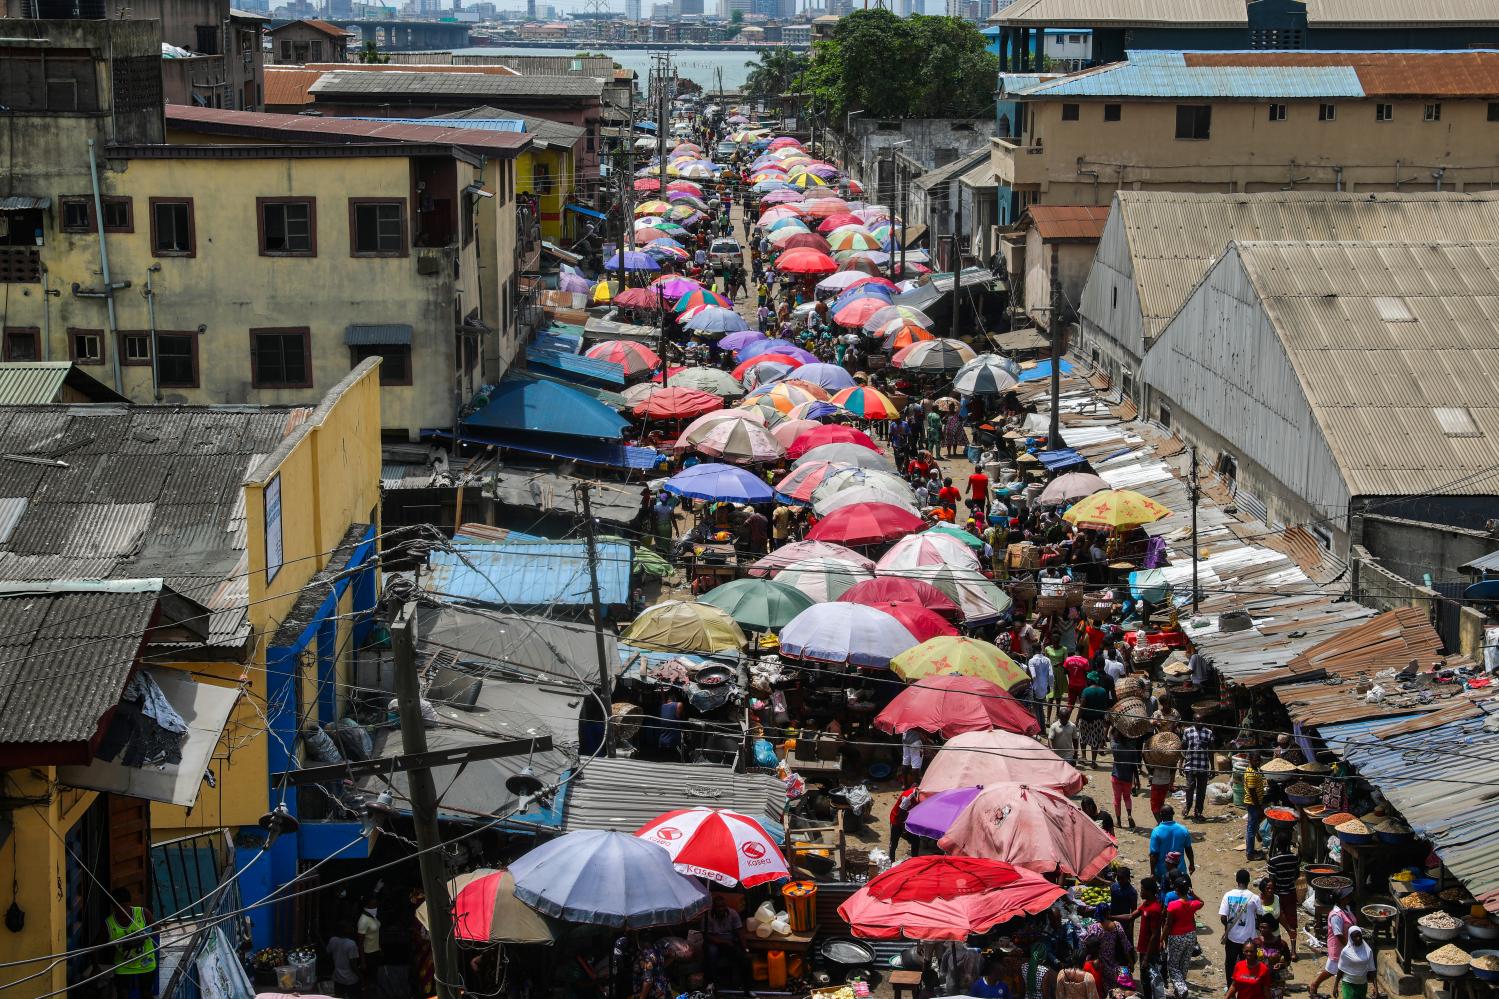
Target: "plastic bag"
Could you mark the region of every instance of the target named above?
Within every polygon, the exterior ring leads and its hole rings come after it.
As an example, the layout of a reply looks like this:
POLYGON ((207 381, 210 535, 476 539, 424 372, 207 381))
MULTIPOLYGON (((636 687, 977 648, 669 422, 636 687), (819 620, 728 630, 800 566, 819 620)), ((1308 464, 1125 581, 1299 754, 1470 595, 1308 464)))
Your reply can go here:
POLYGON ((771 695, 770 702, 773 713, 774 724, 778 727, 786 727, 790 721, 787 702, 784 692, 776 689, 771 695))
POLYGON ((861 784, 838 788, 836 792, 844 798, 853 812, 857 814, 864 814, 872 805, 873 797, 868 789, 861 784))
POLYGON ((785 779, 786 792, 788 799, 793 800, 797 799, 804 795, 806 791, 806 781, 801 775, 793 771, 788 774, 785 779))
POLYGON ((1228 784, 1217 782, 1208 784, 1207 797, 1210 802, 1217 805, 1222 805, 1231 803, 1233 799, 1232 787, 1228 784))
POLYGON ((755 765, 759 767, 776 768, 780 762, 773 744, 766 739, 756 739, 753 744, 753 753, 755 765))
POLYGON ((1382 703, 1385 697, 1385 689, 1380 685, 1375 683, 1365 695, 1366 702, 1374 704, 1382 703))

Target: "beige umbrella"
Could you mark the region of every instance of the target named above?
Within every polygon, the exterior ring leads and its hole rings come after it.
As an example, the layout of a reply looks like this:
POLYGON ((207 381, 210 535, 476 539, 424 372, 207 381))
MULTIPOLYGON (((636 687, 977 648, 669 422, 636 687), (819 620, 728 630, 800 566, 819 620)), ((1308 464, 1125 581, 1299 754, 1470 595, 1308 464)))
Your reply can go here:
MULTIPOLYGON (((478 869, 462 874, 448 882, 448 893, 453 902, 454 937, 461 942, 472 943, 551 944, 555 939, 551 926, 541 914, 515 898, 513 878, 509 871, 478 869)), ((427 906, 424 901, 416 910, 416 918, 429 929, 427 906)))

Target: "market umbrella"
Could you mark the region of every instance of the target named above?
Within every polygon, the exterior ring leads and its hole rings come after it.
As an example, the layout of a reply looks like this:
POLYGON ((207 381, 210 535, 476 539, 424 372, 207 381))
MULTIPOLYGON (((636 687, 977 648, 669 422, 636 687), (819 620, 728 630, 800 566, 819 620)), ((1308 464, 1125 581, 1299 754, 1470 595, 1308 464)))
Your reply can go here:
POLYGON ((1085 776, 1049 749, 1030 737, 1000 730, 962 733, 948 740, 926 767, 919 788, 923 795, 956 788, 1013 783, 1023 783, 1054 788, 1066 795, 1078 794, 1086 782, 1085 776))
POLYGON ((943 535, 955 538, 966 546, 977 551, 982 551, 985 545, 983 541, 965 529, 947 523, 937 523, 928 528, 925 533, 931 535, 943 535))
POLYGON ((881 243, 872 233, 852 227, 833 233, 828 240, 828 244, 834 252, 855 251, 870 251, 880 249, 881 243))
POLYGON ((1064 889, 1027 870, 1018 869, 1008 864, 974 858, 932 855, 910 858, 872 879, 839 906, 838 913, 857 937, 886 940, 898 939, 963 941, 1018 917, 1043 913, 1067 893, 1064 889))
POLYGON ((626 378, 648 374, 661 366, 661 360, 650 348, 638 342, 625 340, 607 340, 594 345, 585 352, 585 357, 620 365, 626 378))
MULTIPOLYGON (((681 471, 667 480, 663 487, 667 492, 700 500, 751 503, 769 502, 774 497, 769 486, 759 477, 744 469, 724 463, 702 463, 681 471)), ((736 429, 752 429, 747 424, 728 424, 736 429)))
POLYGON ((771 431, 773 436, 784 446, 789 446, 799 435, 823 425, 816 420, 804 419, 795 419, 788 417, 785 421, 775 426, 771 431))
POLYGON ((730 374, 720 369, 707 367, 690 367, 670 373, 671 386, 679 386, 713 394, 722 398, 737 398, 743 395, 745 391, 742 385, 732 378, 730 374))
POLYGON ((1125 531, 1169 516, 1171 511, 1160 503, 1132 490, 1105 489, 1079 501, 1064 512, 1063 519, 1077 526, 1125 531))
POLYGON ((914 343, 936 339, 935 334, 914 323, 903 321, 899 321, 898 325, 891 331, 883 334, 882 348, 887 351, 897 351, 914 343))
MULTIPOLYGON (((515 882, 511 871, 482 868, 459 875, 448 882, 449 895, 452 900, 452 924, 456 940, 468 943, 551 944, 555 939, 551 923, 535 910, 517 900, 514 893, 515 882)), ((415 917, 425 927, 429 927, 427 906, 424 901, 416 908, 415 917)))
POLYGON ((558 290, 570 293, 589 295, 593 289, 593 284, 579 274, 564 271, 558 277, 558 290))
POLYGON ((841 545, 814 541, 801 541, 782 546, 757 560, 748 570, 750 576, 769 576, 799 561, 815 558, 827 558, 861 567, 866 570, 863 574, 864 579, 872 578, 873 562, 861 554, 841 545))
POLYGON ((1002 861, 1045 875, 1059 872, 1085 882, 1101 873, 1118 855, 1116 841, 1070 800, 1047 785, 1023 783, 986 783, 981 793, 964 810, 938 843, 945 852, 1002 861))
POLYGON ((782 496, 801 503, 810 504, 814 492, 830 474, 838 470, 856 467, 832 461, 801 463, 775 485, 776 492, 782 496))
POLYGON ((1022 667, 994 645, 972 638, 960 637, 929 640, 903 654, 891 663, 891 669, 904 680, 916 680, 929 675, 952 673, 986 679, 1007 690, 1030 681, 1030 676, 1022 667))
POLYGON ((885 420, 899 418, 899 411, 892 401, 879 390, 865 386, 858 386, 841 390, 829 400, 857 417, 870 420, 885 420))
POLYGON ((875 717, 874 725, 882 731, 898 734, 915 729, 949 738, 960 733, 998 729, 1033 736, 1040 732, 1040 726, 1032 712, 998 685, 977 677, 944 674, 924 677, 902 691, 875 717))
POLYGON ((777 410, 786 413, 797 406, 808 402, 825 400, 828 396, 828 391, 814 382, 805 380, 800 377, 801 367, 807 367, 811 365, 802 365, 786 377, 776 382, 756 388, 751 394, 756 399, 764 399, 774 403, 777 410))
POLYGON ((864 221, 854 214, 847 212, 839 212, 821 219, 817 226, 817 230, 821 233, 830 236, 838 230, 865 232, 864 221))
POLYGON ((693 418, 709 412, 723 408, 723 400, 717 396, 683 386, 672 385, 662 388, 656 388, 630 409, 634 416, 650 420, 676 420, 693 418))
POLYGON ((893 657, 918 644, 908 630, 889 614, 863 605, 847 603, 819 603, 803 612, 785 626, 780 633, 780 650, 782 654, 805 659, 870 667, 885 667, 893 657))
POLYGON ((678 873, 704 878, 726 886, 739 884, 747 888, 789 877, 789 868, 778 846, 760 822, 746 815, 725 809, 699 807, 668 812, 648 822, 635 831, 634 836, 665 849, 678 873))
POLYGON ((1095 474, 1083 472, 1070 472, 1058 476, 1046 485, 1037 500, 1040 505, 1067 505, 1101 491, 1106 491, 1110 488, 1107 482, 1095 474))
POLYGON ((741 361, 746 361, 765 354, 779 354, 786 351, 785 356, 793 356, 788 352, 797 349, 798 345, 792 341, 778 337, 766 337, 749 342, 741 348, 735 349, 736 357, 741 361))
POLYGON ((723 610, 704 603, 670 600, 647 607, 620 635, 620 640, 639 647, 655 650, 707 654, 736 651, 744 647, 748 640, 734 619, 723 610))
POLYGON ((855 382, 848 370, 840 365, 824 362, 811 362, 795 370, 794 377, 799 380, 812 382, 831 392, 835 392, 855 386, 855 382))
POLYGON ((826 602, 835 600, 855 584, 873 578, 872 570, 840 559, 814 557, 793 562, 776 572, 775 577, 778 582, 793 587, 814 602, 826 602))
POLYGON ((873 282, 881 279, 854 271, 841 271, 820 280, 816 285, 816 289, 821 292, 841 293, 867 282, 873 282))
POLYGON ((814 603, 814 599, 783 580, 753 577, 733 580, 715 587, 700 598, 699 602, 724 610, 744 629, 760 632, 777 631, 798 614, 814 603))
POLYGON ((795 461, 794 467, 815 461, 831 461, 869 469, 875 469, 894 472, 894 462, 884 454, 856 444, 842 443, 832 443, 819 446, 808 451, 795 461))
POLYGON ((719 306, 708 306, 696 312, 682 323, 684 327, 695 332, 716 333, 731 333, 749 330, 748 322, 734 310, 719 306))
POLYGON ((757 354, 739 363, 732 371, 733 376, 748 385, 751 381, 747 377, 752 370, 764 365, 781 365, 788 371, 800 366, 804 362, 801 358, 792 356, 788 352, 773 351, 757 354))
POLYGON ((815 447, 836 443, 845 443, 864 447, 879 453, 879 445, 863 432, 855 428, 838 424, 830 424, 819 426, 798 437, 787 450, 788 457, 795 459, 815 447))
POLYGON ((942 565, 916 565, 894 570, 879 570, 881 574, 896 575, 928 582, 953 598, 962 608, 964 621, 969 624, 985 623, 996 619, 1010 607, 1012 602, 1009 596, 978 569, 967 565, 949 563, 942 565))
POLYGON ((835 416, 843 412, 839 407, 827 401, 816 400, 798 405, 784 415, 791 420, 801 420, 820 421, 835 416))
POLYGON ((845 272, 857 271, 873 276, 883 276, 879 263, 869 253, 855 252, 839 264, 838 270, 845 272))
POLYGON ((818 234, 810 232, 794 232, 782 241, 778 241, 778 245, 784 250, 801 249, 810 249, 827 255, 831 249, 827 240, 818 234))
POLYGON ((1010 358, 990 353, 978 355, 960 367, 953 379, 953 387, 956 392, 966 395, 981 394, 998 394, 1008 391, 1017 385, 1020 372, 1019 366, 1010 358))
MULTIPOLYGON (((696 287, 684 293, 678 300, 675 309, 676 314, 680 314, 691 308, 708 305, 714 305, 728 309, 733 309, 733 303, 722 295, 712 290, 700 287, 696 287)), ((668 292, 667 297, 669 301, 671 296, 668 292)))
POLYGON ((1131 595, 1137 600, 1144 600, 1154 604, 1164 604, 1172 591, 1172 585, 1164 570, 1157 568, 1133 571, 1129 575, 1129 587, 1131 595))
POLYGON ((629 287, 614 296, 613 304, 620 307, 641 310, 660 310, 663 306, 662 300, 654 290, 640 287, 629 287))
POLYGON ((727 422, 748 422, 764 427, 763 415, 757 411, 740 408, 734 408, 711 412, 690 422, 672 446, 679 450, 685 450, 701 442, 717 424, 727 422))
POLYGON ((807 537, 812 540, 822 540, 849 545, 869 545, 882 543, 919 530, 923 523, 921 518, 897 506, 886 503, 869 503, 856 506, 847 506, 834 511, 820 521, 808 532, 807 537))
POLYGON ((856 584, 836 599, 845 602, 861 603, 872 606, 880 606, 894 602, 907 603, 927 609, 939 614, 955 617, 959 612, 959 606, 948 596, 929 584, 920 581, 888 576, 880 576, 856 584))
POLYGON ((914 343, 898 351, 891 359, 891 365, 909 371, 934 374, 957 370, 976 356, 972 348, 957 339, 936 339, 914 343))
POLYGON ((909 810, 906 821, 906 832, 916 836, 936 840, 945 834, 966 807, 983 789, 979 787, 962 787, 938 792, 924 798, 909 810))
POLYGON ((877 481, 865 484, 854 484, 842 489, 820 488, 814 495, 812 502, 813 513, 820 517, 825 518, 839 509, 861 504, 886 504, 900 508, 915 516, 920 515, 915 499, 911 494, 909 487, 897 488, 886 482, 877 481))
POLYGON ((594 286, 591 298, 592 302, 596 304, 605 304, 611 301, 617 282, 613 286, 608 280, 601 280, 594 286))
POLYGON ((887 300, 875 294, 853 300, 832 313, 833 321, 842 326, 853 328, 861 328, 869 316, 885 306, 887 300))
POLYGON ((916 604, 899 601, 860 601, 860 605, 874 608, 890 615, 902 624, 918 642, 941 636, 954 636, 958 634, 957 628, 941 616, 916 604))
POLYGON ((810 249, 803 248, 786 251, 774 260, 774 269, 779 273, 801 275, 824 275, 834 273, 838 268, 836 262, 825 253, 810 249))
POLYGON ((752 329, 747 329, 735 332, 731 332, 718 341, 718 345, 722 350, 738 351, 757 341, 768 339, 762 332, 752 329))
MULTIPOLYGON (((623 269, 627 271, 656 271, 660 269, 659 265, 653 257, 642 251, 626 251, 623 256, 623 269)), ((604 270, 617 271, 621 269, 621 255, 617 252, 607 259, 604 264, 604 270)))
POLYGON ((696 881, 675 871, 670 855, 659 846, 624 833, 602 830, 576 830, 533 848, 511 864, 515 897, 543 914, 569 922, 632 929, 679 924, 702 914, 710 905, 709 893, 696 881))
POLYGON ((636 216, 653 216, 664 215, 670 207, 669 202, 658 198, 645 200, 635 206, 632 213, 636 216))
POLYGON ((929 330, 934 324, 934 320, 921 310, 912 306, 892 304, 870 317, 865 326, 867 332, 885 334, 890 324, 896 322, 913 324, 929 330))
POLYGON ((890 575, 921 566, 931 566, 954 565, 978 568, 981 564, 978 556, 956 539, 946 535, 923 532, 903 538, 891 547, 877 562, 877 570, 890 575))

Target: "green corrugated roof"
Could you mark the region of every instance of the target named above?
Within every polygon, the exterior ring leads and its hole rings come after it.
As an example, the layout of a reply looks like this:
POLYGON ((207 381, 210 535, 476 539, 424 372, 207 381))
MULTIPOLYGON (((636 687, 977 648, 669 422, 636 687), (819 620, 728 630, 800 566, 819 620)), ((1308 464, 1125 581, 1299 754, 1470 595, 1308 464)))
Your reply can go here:
POLYGON ((41 405, 62 401, 60 397, 64 385, 70 385, 96 401, 119 401, 123 398, 79 369, 69 361, 0 362, 0 405, 41 405))

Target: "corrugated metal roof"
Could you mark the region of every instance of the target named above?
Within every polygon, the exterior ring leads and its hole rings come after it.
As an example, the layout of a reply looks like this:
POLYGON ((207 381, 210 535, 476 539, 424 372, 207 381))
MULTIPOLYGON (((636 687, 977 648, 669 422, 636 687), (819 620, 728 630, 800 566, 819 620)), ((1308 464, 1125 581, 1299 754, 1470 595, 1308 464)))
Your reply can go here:
POLYGON ((533 345, 526 348, 527 367, 540 367, 601 382, 615 386, 624 386, 625 380, 622 366, 616 363, 598 360, 574 353, 547 349, 533 345))
POLYGON ((1043 240, 1098 240, 1101 236, 1109 214, 1109 206, 1073 205, 1031 205, 1026 211, 1043 240))
MULTIPOLYGON (((506 609, 557 606, 575 608, 591 606, 590 579, 587 546, 584 542, 510 542, 500 545, 459 545, 462 558, 452 552, 434 552, 430 558, 430 570, 422 577, 425 588, 474 604, 506 609)), ((601 602, 606 606, 628 604, 634 551, 627 543, 599 542, 597 570, 601 602)))
POLYGON ((53 199, 46 196, 8 195, 0 197, 0 211, 39 210, 44 210, 50 207, 53 199))
POLYGON ((1381 671, 1393 665, 1404 666, 1413 659, 1427 665, 1440 654, 1443 642, 1428 618, 1426 608, 1405 607, 1379 614, 1307 648, 1292 658, 1283 669, 1261 673, 1246 681, 1246 687, 1333 677, 1350 679, 1381 671))
POLYGON ((315 98, 350 95, 394 95, 417 94, 432 96, 453 95, 468 95, 484 97, 600 97, 605 80, 595 77, 564 75, 511 76, 476 72, 366 72, 339 70, 327 73, 309 89, 315 98))
POLYGON ((911 185, 924 190, 928 190, 940 184, 949 182, 983 160, 987 160, 990 155, 989 147, 985 145, 968 153, 949 163, 927 172, 914 179, 911 185))
MULTIPOLYGON (((541 678, 576 684, 580 673, 586 678, 597 678, 595 633, 591 624, 491 611, 479 613, 455 605, 419 608, 419 643, 451 654, 459 660, 477 660, 494 663, 499 670, 516 669, 541 678)), ((615 636, 605 632, 605 659, 613 668, 619 661, 615 636)))
POLYGON ((296 20, 268 29, 271 35, 291 28, 302 27, 309 27, 337 40, 344 40, 355 32, 320 19, 310 18, 296 20))
POLYGON ((299 106, 311 103, 311 97, 307 90, 321 75, 321 71, 295 67, 266 66, 264 78, 264 103, 270 107, 299 106))
POLYGON ((1470 571, 1482 573, 1493 572, 1499 572, 1499 550, 1469 561, 1460 568, 1470 571))
POLYGON ((344 343, 351 346, 402 345, 412 344, 413 328, 408 324, 350 324, 345 328, 344 343))
POLYGON ((1130 53, 1129 60, 1037 84, 1018 93, 1019 97, 1101 97, 1261 99, 1268 98, 1363 98, 1365 94, 1357 72, 1348 66, 1189 65, 1180 52, 1130 53))
POLYGON ((554 382, 529 378, 514 374, 506 376, 491 394, 487 404, 463 420, 465 427, 504 431, 524 431, 617 441, 628 422, 615 411, 567 386, 554 382))
POLYGON ((1255 51, 1251 52, 1188 52, 1183 54, 1187 67, 1353 67, 1366 97, 1434 96, 1465 97, 1491 97, 1499 93, 1499 51, 1376 51, 1370 52, 1255 51))
MULTIPOLYGON (((278 114, 230 110, 171 104, 164 111, 168 126, 204 133, 273 138, 286 141, 344 144, 385 142, 451 145, 491 152, 515 152, 525 147, 529 141, 525 136, 512 133, 477 131, 439 124, 392 124, 384 121, 309 115, 278 114)), ((328 73, 309 89, 313 93, 332 76, 376 77, 380 74, 328 73)))
POLYGON ((98 401, 123 401, 121 397, 68 361, 0 362, 0 405, 34 405, 62 402, 62 390, 66 386, 75 388, 91 399, 98 401))
POLYGON ((761 774, 739 774, 726 767, 601 758, 593 760, 570 782, 563 816, 563 830, 602 829, 632 833, 650 820, 670 810, 698 807, 727 808, 781 827, 786 800, 784 784, 773 776, 761 774))
MULTIPOLYGON (((1245 0, 1019 0, 995 14, 995 23, 1036 27, 1071 27, 1179 26, 1206 27, 1247 26, 1247 17, 1245 0)), ((1499 12, 1489 0, 1435 0, 1430 4, 1414 4, 1406 0, 1306 0, 1309 27, 1348 26, 1366 28, 1386 26, 1489 25, 1499 23, 1499 12)))
POLYGON ((576 516, 575 486, 586 481, 592 484, 591 505, 595 517, 618 524, 629 524, 640 509, 640 487, 607 481, 597 481, 559 473, 554 465, 537 468, 502 467, 493 471, 483 492, 504 505, 569 516, 576 516))
POLYGON ((1499 493, 1499 470, 1494 466, 1499 430, 1499 343, 1493 332, 1499 316, 1499 243, 1297 242, 1241 242, 1218 266, 1243 265, 1280 340, 1351 495, 1410 495, 1438 489, 1447 494, 1486 495, 1499 493), (1449 435, 1432 404, 1467 408, 1480 435, 1449 435), (1386 322, 1376 309, 1381 298, 1401 298, 1415 318, 1414 322, 1386 322))

